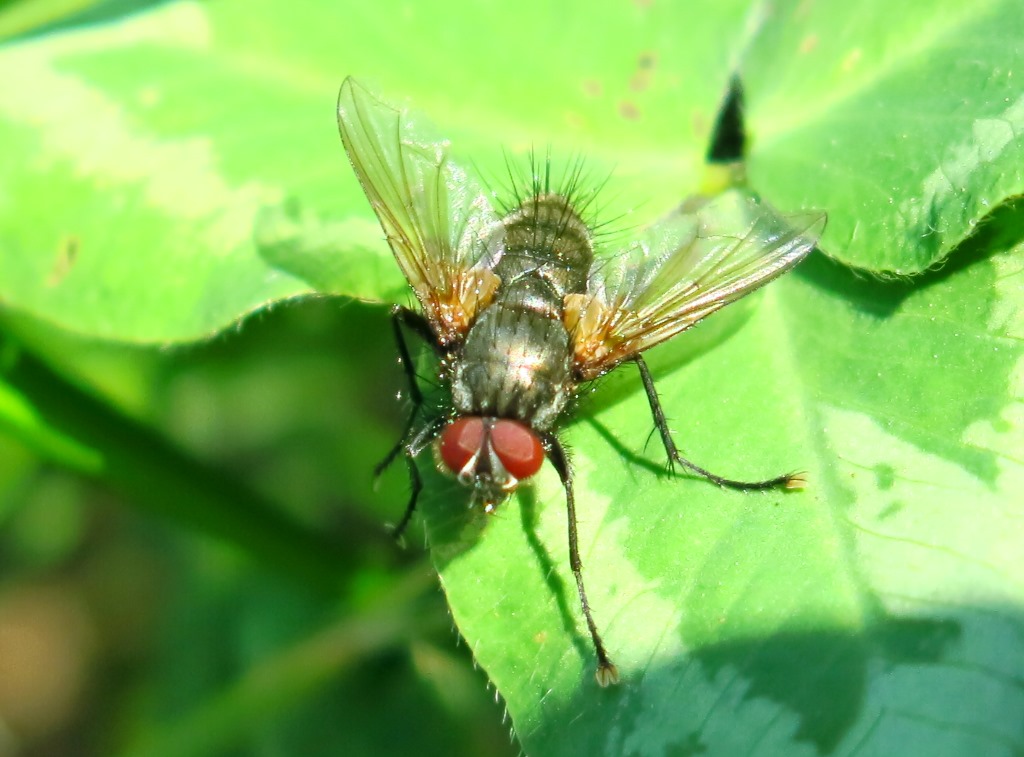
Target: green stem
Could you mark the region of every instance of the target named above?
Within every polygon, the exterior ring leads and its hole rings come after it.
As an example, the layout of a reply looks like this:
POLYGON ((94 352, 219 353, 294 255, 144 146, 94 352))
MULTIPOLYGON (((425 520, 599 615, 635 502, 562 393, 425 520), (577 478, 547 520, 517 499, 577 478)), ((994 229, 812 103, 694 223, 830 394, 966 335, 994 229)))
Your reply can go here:
POLYGON ((129 417, 96 394, 73 384, 23 347, 8 341, 4 348, 2 374, 7 386, 0 385, 0 429, 4 428, 45 459, 94 478, 121 491, 133 505, 175 521, 186 528, 226 540, 249 552, 253 558, 292 575, 303 583, 329 590, 337 589, 345 572, 344 551, 283 515, 266 500, 236 480, 191 457, 153 429, 129 417))

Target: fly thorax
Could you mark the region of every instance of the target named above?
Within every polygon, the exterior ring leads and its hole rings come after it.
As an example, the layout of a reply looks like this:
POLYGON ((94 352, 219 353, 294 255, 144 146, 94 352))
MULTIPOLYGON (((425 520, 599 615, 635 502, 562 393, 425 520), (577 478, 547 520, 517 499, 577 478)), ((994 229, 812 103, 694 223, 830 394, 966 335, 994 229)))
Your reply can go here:
POLYGON ((503 257, 494 270, 505 282, 529 272, 548 281, 562 299, 568 293, 585 291, 588 273, 593 259, 592 232, 580 217, 569 199, 559 194, 550 193, 537 195, 525 201, 502 220, 505 232, 503 257))

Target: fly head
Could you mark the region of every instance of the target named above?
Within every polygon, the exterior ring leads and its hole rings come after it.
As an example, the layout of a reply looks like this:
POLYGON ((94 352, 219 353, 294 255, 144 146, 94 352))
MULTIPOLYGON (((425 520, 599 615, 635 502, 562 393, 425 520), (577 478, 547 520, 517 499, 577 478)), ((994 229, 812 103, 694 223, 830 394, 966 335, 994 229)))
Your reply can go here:
POLYGON ((520 482, 538 472, 545 458, 545 450, 538 435, 524 423, 509 419, 472 416, 460 416, 451 421, 444 429, 438 439, 437 454, 442 471, 451 473, 464 485, 473 489, 475 503, 481 504, 485 512, 491 513, 516 489, 520 482))

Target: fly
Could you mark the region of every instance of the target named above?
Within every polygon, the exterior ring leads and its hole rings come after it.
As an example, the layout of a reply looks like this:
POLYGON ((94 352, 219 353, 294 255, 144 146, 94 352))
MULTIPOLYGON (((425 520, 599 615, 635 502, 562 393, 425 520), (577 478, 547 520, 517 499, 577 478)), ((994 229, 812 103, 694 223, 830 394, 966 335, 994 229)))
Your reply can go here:
POLYGON ((490 514, 548 459, 560 477, 567 506, 570 563, 597 661, 596 681, 603 687, 618 681, 618 673, 605 648, 587 600, 578 545, 573 479, 568 455, 556 430, 582 387, 627 361, 636 365, 669 462, 721 486, 739 489, 799 488, 803 481, 797 473, 749 483, 720 477, 683 458, 677 450, 642 352, 672 337, 791 269, 812 250, 825 224, 821 213, 782 217, 747 189, 730 189, 712 199, 693 200, 661 219, 624 250, 602 251, 584 218, 585 206, 577 190, 578 171, 559 189, 550 188, 548 172, 534 170, 529 186, 504 207, 462 168, 449 160, 449 142, 428 137, 406 113, 383 102, 350 77, 339 91, 338 120, 344 148, 421 309, 393 308, 392 328, 409 381, 412 407, 403 437, 377 468, 377 474, 403 455, 410 475, 411 497, 395 532, 400 535, 412 517, 422 485, 416 458, 433 445, 441 468, 472 490, 473 501, 490 514), (451 389, 451 411, 441 418, 426 419, 405 332, 418 334, 438 354, 442 381, 451 389))

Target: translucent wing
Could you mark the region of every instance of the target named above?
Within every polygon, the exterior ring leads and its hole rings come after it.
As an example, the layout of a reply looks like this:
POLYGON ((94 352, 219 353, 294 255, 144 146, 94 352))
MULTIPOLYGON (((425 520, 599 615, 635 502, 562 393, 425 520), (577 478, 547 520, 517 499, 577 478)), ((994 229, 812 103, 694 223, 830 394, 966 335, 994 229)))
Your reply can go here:
POLYGON ((362 186, 382 226, 399 265, 422 306, 425 315, 443 346, 459 342, 477 312, 488 304, 499 284, 499 279, 491 270, 500 256, 504 231, 484 192, 463 170, 449 161, 447 141, 424 137, 409 114, 384 103, 351 77, 342 83, 338 104, 338 122, 343 144, 362 186))
POLYGON ((590 274, 587 293, 568 295, 565 302, 565 323, 573 338, 575 370, 584 379, 594 378, 624 360, 687 329, 706 316, 762 286, 796 265, 811 251, 824 228, 825 215, 819 212, 784 217, 747 190, 732 189, 710 200, 698 202, 696 209, 683 207, 651 227, 640 241, 618 256, 596 263, 590 274))

